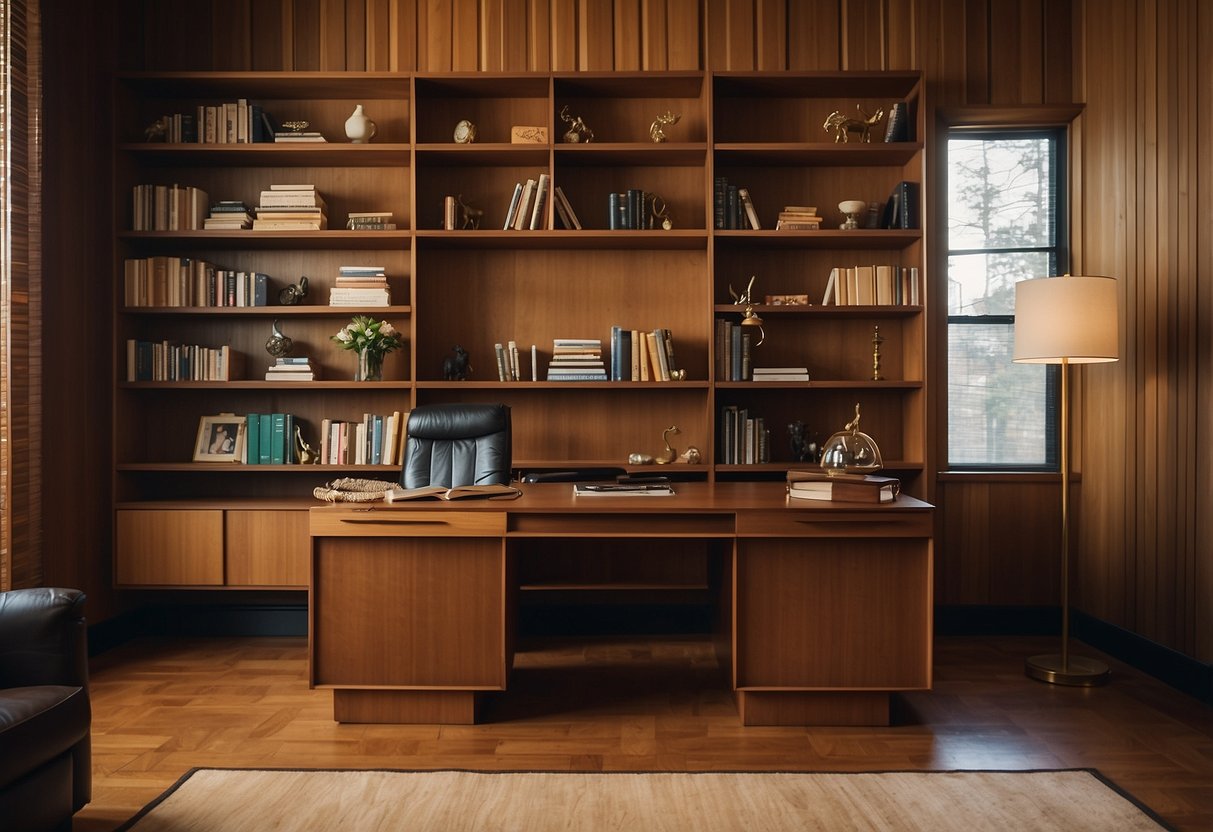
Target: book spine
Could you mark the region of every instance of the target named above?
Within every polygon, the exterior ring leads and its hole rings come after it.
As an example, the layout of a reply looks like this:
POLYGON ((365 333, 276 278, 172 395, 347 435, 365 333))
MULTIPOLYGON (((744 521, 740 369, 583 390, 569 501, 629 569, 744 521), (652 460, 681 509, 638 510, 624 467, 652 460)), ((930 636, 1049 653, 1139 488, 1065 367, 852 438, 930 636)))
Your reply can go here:
POLYGON ((621 227, 621 213, 620 194, 612 192, 608 196, 608 230, 619 230, 621 227))

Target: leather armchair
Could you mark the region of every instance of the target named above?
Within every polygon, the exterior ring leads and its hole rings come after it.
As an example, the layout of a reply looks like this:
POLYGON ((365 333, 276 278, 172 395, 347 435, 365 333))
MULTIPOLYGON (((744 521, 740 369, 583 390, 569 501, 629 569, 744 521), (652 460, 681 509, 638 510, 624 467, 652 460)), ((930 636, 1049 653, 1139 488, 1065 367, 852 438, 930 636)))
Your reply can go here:
POLYGON ((510 484, 512 459, 510 409, 502 404, 445 404, 421 406, 413 409, 408 417, 405 456, 400 482, 406 489, 438 484, 449 488, 463 485, 510 484))
POLYGON ((47 587, 0 592, 0 819, 4 828, 27 830, 71 830, 73 814, 91 799, 91 711, 88 687, 87 629, 84 614, 85 595, 79 590, 47 587))

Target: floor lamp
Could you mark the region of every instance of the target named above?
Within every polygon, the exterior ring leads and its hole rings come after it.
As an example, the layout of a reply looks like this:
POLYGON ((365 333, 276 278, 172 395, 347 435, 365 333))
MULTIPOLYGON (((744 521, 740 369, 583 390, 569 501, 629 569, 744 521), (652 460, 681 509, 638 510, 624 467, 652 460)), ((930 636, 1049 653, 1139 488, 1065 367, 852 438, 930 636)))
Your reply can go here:
POLYGON ((1108 665, 1095 659, 1069 655, 1069 510, 1070 476, 1069 365, 1116 361, 1118 357, 1118 298, 1116 281, 1108 276, 1063 276, 1022 281, 1016 284, 1014 351, 1014 362, 1060 364, 1060 374, 1061 574, 1062 633, 1060 654, 1033 655, 1026 660, 1025 671, 1029 677, 1048 683, 1077 686, 1093 686, 1105 683, 1110 675, 1108 665))

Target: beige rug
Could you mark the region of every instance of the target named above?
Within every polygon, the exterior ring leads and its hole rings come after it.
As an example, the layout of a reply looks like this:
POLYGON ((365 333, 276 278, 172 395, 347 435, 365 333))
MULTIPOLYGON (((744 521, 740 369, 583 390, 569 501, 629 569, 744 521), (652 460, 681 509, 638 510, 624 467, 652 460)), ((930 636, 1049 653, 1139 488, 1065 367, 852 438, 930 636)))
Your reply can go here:
POLYGON ((1021 772, 754 773, 518 773, 195 769, 122 828, 127 831, 264 832, 268 830, 387 830, 548 832, 552 830, 591 830, 728 832, 801 832, 805 830, 918 830, 970 832, 977 830, 1098 830, 1154 830, 1167 829, 1094 772, 1083 770, 1021 772))

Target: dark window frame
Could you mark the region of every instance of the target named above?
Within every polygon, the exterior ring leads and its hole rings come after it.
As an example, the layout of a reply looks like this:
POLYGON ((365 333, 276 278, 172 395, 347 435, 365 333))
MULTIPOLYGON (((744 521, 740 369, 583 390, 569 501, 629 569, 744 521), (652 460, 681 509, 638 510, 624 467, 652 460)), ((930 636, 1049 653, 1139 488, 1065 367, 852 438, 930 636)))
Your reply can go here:
MULTIPOLYGON (((1042 252, 1049 253, 1051 274, 1058 275, 1067 272, 1071 254, 1070 242, 1068 176, 1068 129, 1064 126, 1003 126, 997 127, 965 125, 958 123, 944 127, 941 145, 943 152, 943 244, 941 262, 945 276, 953 256, 971 254, 1042 252), (976 249, 950 247, 948 202, 950 163, 949 145, 952 138, 991 140, 1046 138, 1051 140, 1050 157, 1054 203, 1052 231, 1054 246, 1004 246, 976 249)), ((1060 471, 1060 367, 1055 365, 1045 365, 1045 461, 1037 465, 1015 463, 963 463, 950 461, 952 442, 947 442, 948 458, 945 462, 946 470, 967 473, 1056 472, 1060 471)), ((945 318, 945 343, 950 343, 953 326, 980 325, 1014 325, 1014 315, 952 315, 948 309, 945 318)), ((950 380, 951 366, 945 362, 947 370, 946 388, 950 380)), ((949 420, 945 406, 945 423, 949 420)))

